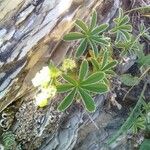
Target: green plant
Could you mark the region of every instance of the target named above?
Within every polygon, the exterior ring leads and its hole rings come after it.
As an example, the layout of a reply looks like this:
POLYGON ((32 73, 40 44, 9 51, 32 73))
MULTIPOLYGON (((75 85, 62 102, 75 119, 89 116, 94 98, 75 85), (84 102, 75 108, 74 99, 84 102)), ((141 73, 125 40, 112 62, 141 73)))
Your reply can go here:
POLYGON ((2 141, 4 145, 4 149, 7 150, 21 150, 21 145, 19 144, 17 144, 15 135, 10 131, 3 133, 2 136, 2 141))
POLYGON ((121 49, 121 55, 123 56, 129 54, 134 55, 132 54, 137 54, 139 50, 140 52, 142 49, 142 47, 138 41, 139 40, 135 40, 137 39, 131 35, 130 37, 131 38, 126 41, 122 41, 124 40, 117 42, 115 46, 120 49, 121 49))
POLYGON ((138 85, 140 80, 138 77, 133 77, 132 75, 128 74, 124 74, 120 76, 120 81, 127 86, 129 86, 138 85))
POLYGON ((133 121, 133 125, 132 125, 131 129, 134 134, 137 134, 138 132, 138 130, 144 130, 145 128, 145 117, 143 116, 144 117, 139 117, 134 120, 136 121, 133 121))
POLYGON ((76 57, 78 57, 79 58, 86 50, 88 46, 90 46, 94 52, 95 56, 97 56, 99 51, 98 49, 98 45, 100 45, 102 47, 108 47, 106 46, 110 45, 109 38, 104 36, 103 32, 108 28, 108 24, 102 24, 98 26, 96 25, 97 19, 97 14, 95 10, 94 13, 92 15, 90 26, 89 26, 86 24, 81 20, 76 20, 75 25, 82 31, 80 32, 71 32, 67 34, 64 36, 64 40, 69 41, 76 40, 80 40, 80 44, 77 49, 76 53, 76 57))
POLYGON ((72 104, 75 97, 78 93, 80 95, 87 111, 91 112, 95 111, 95 104, 93 99, 90 95, 90 92, 99 93, 104 93, 108 91, 108 86, 104 83, 102 83, 102 82, 104 78, 104 73, 102 72, 97 72, 91 73, 89 76, 89 67, 88 62, 87 60, 83 60, 81 65, 78 77, 74 78, 73 77, 66 74, 62 74, 62 78, 67 82, 59 85, 57 85, 57 91, 62 93, 70 91, 69 92, 69 93, 60 104, 58 108, 60 111, 64 111, 65 110, 72 104))
POLYGON ((150 36, 149 32, 146 28, 143 22, 139 25, 139 30, 142 35, 142 37, 147 38, 149 40, 150 40, 150 36))
POLYGON ((112 28, 111 32, 115 34, 116 36, 115 42, 118 43, 116 42, 123 41, 128 41, 131 37, 132 27, 129 22, 130 19, 128 15, 124 15, 123 10, 121 9, 119 9, 119 14, 118 18, 115 18, 114 21, 115 25, 114 28, 112 28))
POLYGON ((110 75, 114 75, 115 73, 112 69, 117 65, 117 61, 116 60, 112 60, 109 56, 107 49, 105 52, 104 51, 102 55, 100 52, 99 57, 95 58, 91 57, 90 60, 92 64, 95 71, 101 71, 105 73, 106 77, 110 75))
MULTIPOLYGON (((147 85, 147 83, 145 83, 142 91, 138 100, 138 101, 132 111, 127 119, 123 124, 119 130, 118 130, 116 134, 109 139, 108 142, 109 145, 115 142, 118 137, 124 133, 127 133, 131 128, 138 117, 139 117, 143 103, 144 92, 145 92, 147 85)), ((143 122, 142 123, 143 125, 143 122)))
POLYGON ((150 139, 144 139, 143 143, 141 145, 139 150, 150 150, 150 139))

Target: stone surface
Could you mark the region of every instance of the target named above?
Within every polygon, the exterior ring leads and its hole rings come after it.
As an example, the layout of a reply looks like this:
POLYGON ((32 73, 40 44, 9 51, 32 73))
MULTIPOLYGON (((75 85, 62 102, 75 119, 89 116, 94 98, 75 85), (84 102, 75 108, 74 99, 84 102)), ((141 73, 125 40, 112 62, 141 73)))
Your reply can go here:
POLYGON ((45 150, 92 150, 98 150, 103 149, 103 146, 113 132, 114 132, 119 128, 123 120, 122 115, 117 114, 113 111, 111 112, 107 112, 104 104, 107 98, 103 95, 99 95, 94 98, 97 103, 97 109, 95 113, 91 114, 87 114, 80 105, 76 104, 65 113, 60 113, 56 111, 56 106, 63 98, 59 96, 44 109, 37 108, 34 103, 34 96, 37 91, 32 87, 31 80, 40 68, 51 60, 53 60, 55 64, 59 65, 64 57, 71 54, 76 43, 74 42, 71 43, 62 41, 62 36, 73 28, 72 24, 76 18, 81 18, 84 20, 88 21, 90 13, 96 8, 98 12, 98 19, 99 23, 105 22, 109 23, 115 16, 120 4, 119 0, 72 0, 25 0, 27 1, 19 0, 6 0, 2 1, 0 0, 0 112, 5 113, 4 109, 12 106, 16 106, 14 118, 8 118, 8 126, 17 136, 17 140, 23 144, 23 148, 30 150, 34 149, 45 150))

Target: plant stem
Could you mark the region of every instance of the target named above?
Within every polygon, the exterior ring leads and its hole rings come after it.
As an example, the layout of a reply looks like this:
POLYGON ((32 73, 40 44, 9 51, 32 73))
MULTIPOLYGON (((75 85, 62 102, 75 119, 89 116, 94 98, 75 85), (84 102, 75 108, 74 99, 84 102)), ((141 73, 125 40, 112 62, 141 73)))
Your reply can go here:
POLYGON ((144 92, 145 92, 147 86, 147 82, 146 82, 143 87, 143 89, 138 100, 138 101, 135 106, 131 113, 125 122, 121 127, 117 133, 109 140, 108 140, 107 144, 109 145, 115 142, 116 139, 122 134, 128 131, 131 127, 133 123, 133 120, 137 117, 139 109, 141 108, 142 102, 144 96, 144 92))
POLYGON ((141 7, 138 7, 125 12, 124 13, 124 14, 131 13, 129 12, 140 10, 150 8, 150 6, 145 6, 141 7))
MULTIPOLYGON (((136 84, 136 82, 127 92, 124 96, 123 98, 123 102, 124 101, 126 97, 136 84)), ((143 74, 139 77, 139 81, 143 78, 146 73, 150 70, 150 66, 149 68, 145 70, 143 74)))

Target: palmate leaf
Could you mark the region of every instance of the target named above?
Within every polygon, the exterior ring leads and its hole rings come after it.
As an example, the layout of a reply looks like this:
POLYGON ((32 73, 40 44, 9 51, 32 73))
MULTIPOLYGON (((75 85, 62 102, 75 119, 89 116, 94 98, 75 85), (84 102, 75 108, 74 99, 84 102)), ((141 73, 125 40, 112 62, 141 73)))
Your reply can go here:
POLYGON ((73 85, 66 83, 58 85, 57 85, 56 89, 57 87, 57 92, 61 93, 69 91, 74 87, 73 85))
POLYGON ((104 73, 102 72, 98 72, 94 73, 88 77, 88 78, 81 82, 81 85, 92 84, 100 81, 103 80, 104 76, 104 73))
POLYGON ((77 89, 79 90, 79 93, 81 96, 86 109, 87 109, 87 111, 91 112, 95 111, 96 108, 95 103, 91 96, 84 90, 81 88, 77 89))
POLYGON ((119 11, 119 17, 114 19, 115 25, 115 27, 111 29, 112 32, 116 34, 116 38, 115 42, 118 43, 120 41, 128 41, 130 38, 130 34, 132 31, 132 27, 129 22, 129 16, 123 14, 123 10, 121 8, 119 11))
POLYGON ((76 88, 73 88, 75 89, 71 91, 64 99, 60 104, 58 107, 59 112, 60 111, 63 111, 67 109, 72 103, 75 95, 76 93, 76 88))
POLYGON ((89 68, 88 61, 87 60, 83 60, 81 66, 80 65, 79 78, 80 82, 81 81, 86 78, 87 74, 88 74, 89 68))
POLYGON ((80 44, 78 48, 77 49, 76 53, 76 57, 80 57, 85 51, 87 47, 87 40, 85 39, 83 39, 80 44))
POLYGON ((92 15, 92 17, 90 25, 90 30, 91 30, 96 26, 97 20, 97 14, 95 10, 92 15))
POLYGON ((99 26, 96 26, 97 18, 97 13, 94 11, 92 15, 92 17, 91 22, 89 26, 84 22, 81 20, 77 19, 75 23, 75 24, 81 31, 81 33, 77 32, 72 32, 64 36, 64 40, 70 41, 73 40, 80 40, 80 44, 77 49, 75 56, 78 58, 82 55, 83 55, 86 50, 88 46, 90 46, 94 52, 96 58, 97 56, 99 51, 98 48, 99 44, 101 47, 105 47, 108 46, 110 42, 108 38, 104 36, 103 32, 108 28, 108 24, 103 24, 99 26), (100 34, 103 35, 103 36, 98 35, 100 34))
POLYGON ((63 39, 67 41, 76 40, 81 39, 85 37, 85 35, 79 32, 69 32, 71 33, 66 34, 63 39))
POLYGON ((100 83, 104 78, 105 73, 103 72, 95 72, 88 76, 89 70, 89 65, 87 59, 83 60, 81 64, 78 78, 72 78, 72 76, 65 74, 61 74, 62 78, 67 82, 60 85, 58 83, 57 88, 57 92, 63 93, 64 92, 70 92, 64 99, 61 103, 58 108, 60 111, 64 111, 65 110, 70 106, 73 101, 75 93, 78 93, 81 97, 86 108, 89 112, 91 112, 95 110, 95 104, 92 98, 89 94, 89 92, 100 93, 104 93, 108 91, 109 89, 107 85, 103 83, 100 83))
POLYGON ((109 90, 108 86, 106 84, 102 83, 93 83, 95 84, 81 85, 82 88, 91 92, 100 93, 100 94, 105 93, 109 90))

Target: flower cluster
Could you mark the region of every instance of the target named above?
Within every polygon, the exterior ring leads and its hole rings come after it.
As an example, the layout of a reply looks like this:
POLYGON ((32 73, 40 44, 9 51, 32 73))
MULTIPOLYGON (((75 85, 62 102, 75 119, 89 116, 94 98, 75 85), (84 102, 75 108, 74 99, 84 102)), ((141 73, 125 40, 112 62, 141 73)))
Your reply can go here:
POLYGON ((76 64, 74 60, 70 58, 68 58, 64 60, 62 66, 62 70, 64 71, 71 70, 75 68, 76 68, 76 64))
POLYGON ((49 98, 53 98, 56 94, 56 90, 57 91, 55 86, 51 85, 50 83, 52 79, 51 75, 51 71, 49 67, 47 66, 45 67, 43 67, 35 76, 32 80, 33 86, 35 87, 39 87, 40 89, 40 93, 36 95, 35 100, 36 98, 35 104, 40 107, 43 107, 47 105, 48 104, 48 100, 49 98))
POLYGON ((66 70, 71 70, 76 67, 76 64, 74 60, 72 59, 65 59, 61 67, 62 67, 62 70, 59 69, 51 63, 48 68, 48 66, 43 67, 35 76, 32 80, 32 83, 34 87, 38 87, 40 91, 35 97, 36 100, 35 103, 37 106, 42 107, 46 106, 48 103, 48 99, 53 99, 56 94, 57 90, 55 86, 54 87, 57 78, 64 72, 68 71, 66 70))
POLYGON ((49 88, 42 88, 40 93, 37 95, 36 96, 36 102, 35 102, 37 106, 42 107, 46 106, 48 103, 48 98, 53 98, 55 96, 56 92, 57 92, 56 87, 52 86, 47 87, 49 88))
POLYGON ((51 75, 50 70, 48 66, 44 67, 39 71, 41 72, 38 72, 32 80, 32 83, 34 87, 43 86, 48 83, 51 79, 51 75))

